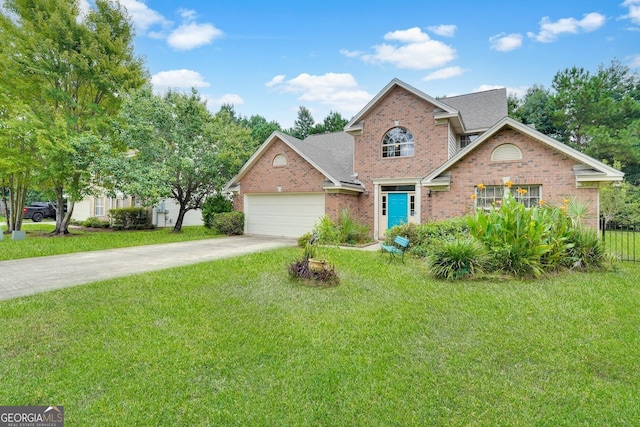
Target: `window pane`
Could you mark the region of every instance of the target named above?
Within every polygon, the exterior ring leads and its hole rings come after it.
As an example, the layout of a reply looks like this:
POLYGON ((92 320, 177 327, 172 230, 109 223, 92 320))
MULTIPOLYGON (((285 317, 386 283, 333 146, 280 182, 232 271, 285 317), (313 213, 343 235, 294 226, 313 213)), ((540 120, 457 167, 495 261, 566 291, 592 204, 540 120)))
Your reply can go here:
POLYGON ((414 141, 412 133, 408 129, 400 127, 396 127, 389 130, 384 136, 382 142, 382 157, 389 157, 412 156, 414 153, 414 141))

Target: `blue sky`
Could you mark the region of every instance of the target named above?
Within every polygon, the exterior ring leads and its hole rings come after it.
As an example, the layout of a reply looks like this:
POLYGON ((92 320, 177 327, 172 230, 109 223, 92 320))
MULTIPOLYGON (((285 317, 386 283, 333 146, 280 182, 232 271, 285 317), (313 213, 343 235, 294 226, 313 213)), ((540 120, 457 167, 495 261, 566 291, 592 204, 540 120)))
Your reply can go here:
POLYGON ((594 72, 600 64, 609 65, 614 58, 640 73, 640 0, 522 1, 517 0, 463 1, 448 2, 427 0, 417 1, 278 1, 120 0, 131 16, 136 28, 135 52, 144 57, 156 90, 197 88, 207 100, 211 111, 216 112, 222 103, 231 103, 242 116, 258 114, 287 128, 292 126, 301 105, 309 108, 318 123, 331 111, 338 111, 348 120, 392 79, 396 77, 432 96, 454 95, 501 87, 521 96, 533 83, 550 87, 555 72, 575 65, 594 72))

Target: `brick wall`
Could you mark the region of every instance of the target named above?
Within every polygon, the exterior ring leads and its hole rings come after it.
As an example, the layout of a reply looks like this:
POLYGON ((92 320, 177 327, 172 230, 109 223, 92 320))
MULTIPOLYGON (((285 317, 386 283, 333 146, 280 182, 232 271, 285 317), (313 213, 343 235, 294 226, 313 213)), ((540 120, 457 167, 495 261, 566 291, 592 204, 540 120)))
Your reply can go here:
POLYGON ((590 225, 597 228, 597 211, 598 189, 577 189, 573 167, 577 162, 563 154, 548 147, 508 127, 484 143, 451 168, 452 177, 450 191, 444 192, 433 192, 428 203, 427 212, 430 220, 438 220, 466 214, 473 211, 473 201, 470 197, 474 192, 474 187, 480 183, 487 185, 503 185, 502 177, 510 177, 515 189, 519 185, 542 185, 542 200, 555 205, 561 205, 564 198, 574 198, 583 202, 590 202, 590 225), (491 154, 494 149, 503 143, 510 143, 519 147, 524 159, 516 161, 491 161, 491 154))
POLYGON ((360 195, 357 195, 333 193, 327 193, 325 197, 325 209, 326 213, 334 222, 338 222, 340 211, 345 208, 349 209, 350 215, 353 218, 359 220, 360 216, 359 207, 359 199, 364 196, 360 195))
POLYGON ((241 179, 240 194, 234 197, 234 209, 243 211, 243 197, 245 193, 277 193, 280 185, 282 193, 301 192, 321 192, 325 177, 282 141, 276 139, 262 154, 252 167, 241 179), (287 158, 287 166, 273 167, 273 160, 279 153, 287 158))
MULTIPOLYGON (((448 157, 447 146, 448 130, 447 126, 435 126, 434 106, 404 89, 398 87, 393 90, 376 106, 364 118, 363 134, 355 137, 355 162, 354 169, 368 192, 373 193, 373 179, 420 177, 424 176, 446 161, 448 157), (396 126, 395 121, 399 121, 398 125, 411 131, 414 137, 414 157, 382 158, 382 137, 392 128, 396 126)), ((360 199, 359 211, 361 219, 373 230, 374 216, 373 195, 367 197, 363 195, 360 199)))

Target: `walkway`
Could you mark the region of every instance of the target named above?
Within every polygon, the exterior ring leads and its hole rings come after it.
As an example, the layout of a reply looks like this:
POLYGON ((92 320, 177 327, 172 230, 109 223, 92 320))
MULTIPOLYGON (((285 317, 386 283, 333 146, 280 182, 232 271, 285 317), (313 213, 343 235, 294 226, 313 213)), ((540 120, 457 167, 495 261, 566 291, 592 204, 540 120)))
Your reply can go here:
POLYGON ((7 299, 124 276, 236 256, 288 246, 295 246, 295 240, 250 236, 235 236, 231 237, 125 248, 5 261, 0 261, 0 300, 7 299))

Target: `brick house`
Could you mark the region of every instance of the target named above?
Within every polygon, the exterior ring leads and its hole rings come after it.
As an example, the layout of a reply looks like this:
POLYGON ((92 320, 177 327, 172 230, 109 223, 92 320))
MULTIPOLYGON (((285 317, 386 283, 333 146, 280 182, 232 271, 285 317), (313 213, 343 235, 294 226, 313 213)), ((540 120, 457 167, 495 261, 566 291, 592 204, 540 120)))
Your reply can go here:
POLYGON ((590 206, 590 225, 597 228, 599 212, 598 188, 624 179, 622 173, 531 128, 507 117, 507 97, 505 88, 440 99, 436 99, 395 78, 346 125, 344 132, 310 136, 303 140, 275 131, 261 146, 227 185, 226 190, 234 195, 234 208, 245 213, 245 233, 252 234, 297 237, 310 230, 325 213, 335 220, 340 210, 347 207, 355 218, 368 225, 374 238, 381 239, 388 228, 403 222, 420 223, 465 215, 477 208, 500 203, 505 191, 521 188, 526 194, 513 193, 526 206, 537 206, 541 200, 557 205, 567 198, 574 198, 590 206))

